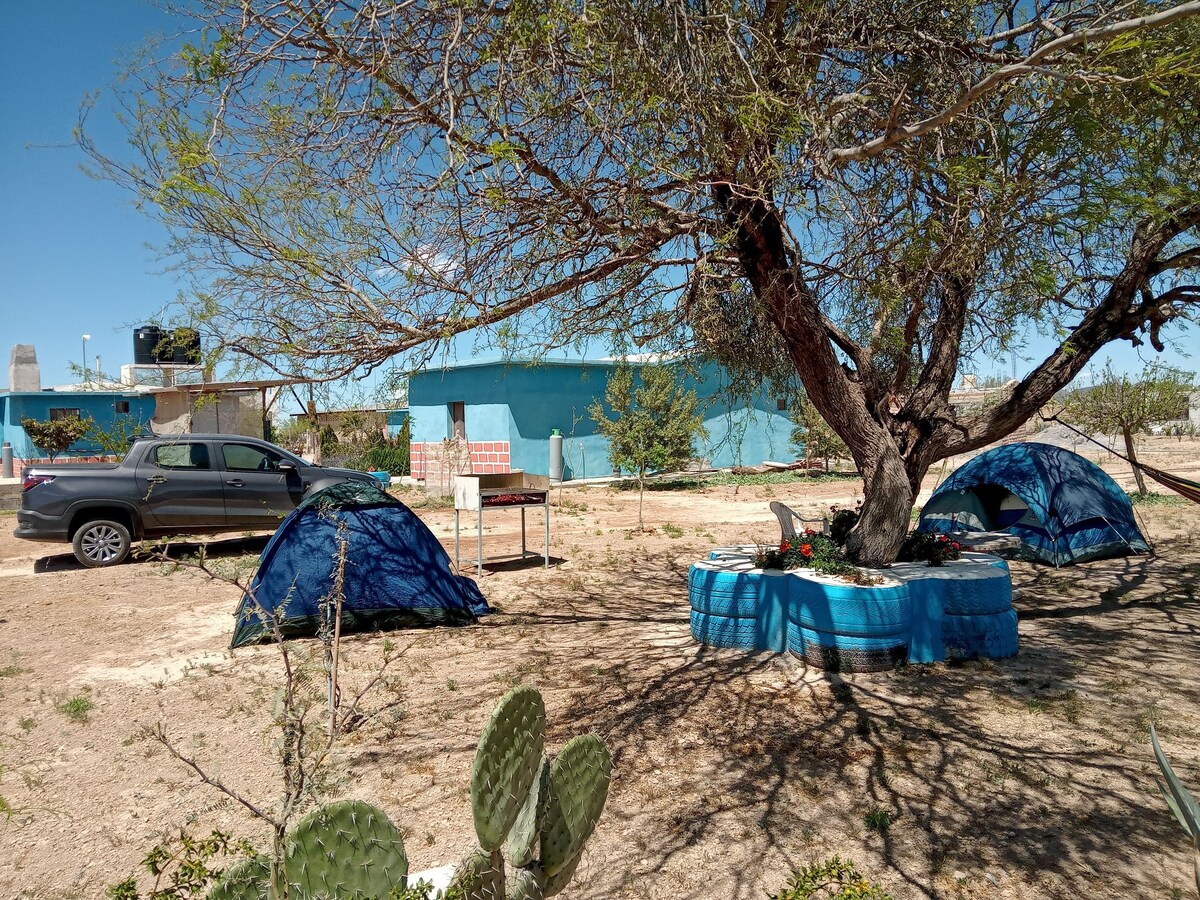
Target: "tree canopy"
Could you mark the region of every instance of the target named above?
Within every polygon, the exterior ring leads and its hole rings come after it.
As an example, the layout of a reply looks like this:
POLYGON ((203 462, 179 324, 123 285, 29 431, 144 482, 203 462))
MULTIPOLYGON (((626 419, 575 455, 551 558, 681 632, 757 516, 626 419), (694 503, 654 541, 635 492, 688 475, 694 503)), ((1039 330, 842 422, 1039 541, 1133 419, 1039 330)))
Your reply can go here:
POLYGON ((1138 378, 1115 373, 1110 364, 1106 364, 1100 378, 1093 385, 1074 389, 1064 396, 1061 417, 1090 431, 1123 436, 1127 458, 1131 461, 1139 493, 1146 494, 1145 481, 1137 462, 1135 435, 1146 431, 1150 426, 1171 420, 1188 418, 1189 394, 1195 387, 1193 374, 1162 365, 1152 365, 1138 378))
POLYGON ((80 139, 109 175, 127 184, 170 229, 186 269, 196 278, 193 320, 238 354, 278 371, 334 378, 402 356, 417 367, 460 332, 483 327, 504 349, 539 348, 615 332, 647 349, 693 347, 724 363, 740 382, 799 379, 811 403, 847 444, 866 481, 866 502, 850 548, 866 561, 882 561, 898 549, 916 486, 933 461, 988 444, 1015 428, 1068 383, 1104 343, 1120 338, 1160 348, 1200 300, 1200 287, 1186 277, 1200 265, 1200 27, 1200 3, 960 2, 953 4, 600 0, 315 3, 286 0, 263 7, 232 0, 202 0, 199 35, 179 54, 135 67, 121 89, 136 159, 124 165, 80 139), (962 359, 1010 349, 1031 321, 1058 346, 988 410, 959 414, 947 397, 962 359))

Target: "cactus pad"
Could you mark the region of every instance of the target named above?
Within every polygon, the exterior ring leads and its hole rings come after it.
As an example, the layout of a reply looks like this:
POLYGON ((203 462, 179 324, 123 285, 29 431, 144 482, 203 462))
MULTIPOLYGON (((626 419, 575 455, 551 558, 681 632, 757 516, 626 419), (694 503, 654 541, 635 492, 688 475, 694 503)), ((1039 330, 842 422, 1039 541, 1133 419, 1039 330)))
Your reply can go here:
POLYGON ((541 833, 541 861, 547 877, 552 877, 569 865, 579 854, 600 816, 606 801, 611 775, 611 758, 603 741, 593 734, 574 737, 553 760, 550 771, 551 787, 541 833))
POLYGON ((327 897, 387 897, 393 886, 405 887, 408 867, 402 837, 382 811, 361 801, 342 801, 315 809, 304 817, 288 837, 285 863, 287 880, 293 896, 304 898, 327 897))
POLYGON ((488 852, 500 849, 539 773, 544 743, 545 709, 540 693, 530 686, 518 686, 505 694, 496 707, 480 738, 472 769, 471 796, 475 827, 481 847, 488 852))
POLYGON ((540 868, 520 868, 516 869, 509 881, 505 900, 543 900, 544 896, 541 883, 543 878, 540 868))
POLYGON ((565 866, 552 876, 548 877, 543 876, 541 880, 544 899, 557 895, 570 883, 576 872, 582 859, 582 851, 574 856, 565 866))
POLYGON ((499 851, 488 852, 480 849, 466 858, 455 873, 450 883, 449 888, 459 888, 463 893, 465 900, 505 900, 505 874, 503 857, 499 851))
POLYGON ((517 867, 527 866, 535 857, 550 786, 550 762, 543 755, 539 776, 534 782, 526 798, 510 831, 508 841, 508 854, 510 863, 517 867))
POLYGON ((267 900, 270 875, 270 861, 267 856, 259 855, 254 857, 242 860, 224 872, 207 895, 207 900, 267 900))

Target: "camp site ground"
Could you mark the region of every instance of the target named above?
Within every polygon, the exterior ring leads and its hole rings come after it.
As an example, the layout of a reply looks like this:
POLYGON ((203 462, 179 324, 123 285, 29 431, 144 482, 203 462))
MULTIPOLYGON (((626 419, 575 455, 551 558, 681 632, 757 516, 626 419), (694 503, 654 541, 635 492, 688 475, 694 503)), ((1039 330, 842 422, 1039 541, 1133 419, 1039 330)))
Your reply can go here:
MULTIPOLYGON (((474 627, 347 638, 342 651, 348 686, 370 677, 388 641, 403 654, 394 683, 373 694, 374 709, 399 702, 345 738, 324 777, 327 794, 375 801, 403 830, 414 869, 456 861, 470 848, 469 767, 476 739, 497 697, 513 683, 535 683, 547 699, 551 748, 588 729, 601 734, 614 753, 616 775, 607 807, 568 898, 763 898, 802 865, 840 854, 897 898, 1187 898, 1193 893, 1190 844, 1156 792, 1148 732, 1152 720, 1183 782, 1200 791, 1200 506, 1185 503, 1137 507, 1159 558, 1128 558, 1061 569, 1012 564, 1022 648, 1017 658, 841 677, 802 668, 782 658, 700 648, 688 634, 686 567, 716 545, 778 539, 772 498, 811 514, 854 502, 859 486, 853 479, 812 484, 799 477, 790 483, 649 492, 645 505, 650 534, 635 534, 637 492, 567 488, 553 498, 552 567, 500 563, 481 578, 482 591, 499 612, 474 627)), ((130 874, 155 842, 183 827, 203 836, 217 828, 265 845, 265 829, 169 756, 143 729, 160 722, 179 747, 251 799, 268 803, 278 794, 269 719, 280 676, 278 652, 266 646, 226 651, 237 590, 185 568, 142 562, 101 570, 81 570, 61 546, 16 541, 6 515, 0 526, 0 898, 102 898, 106 886, 130 874)), ((1200 442, 1158 437, 1145 440, 1146 462, 1200 480, 1200 442)), ((246 577, 264 541, 232 536, 209 545, 221 571, 246 577)), ((486 522, 489 554, 520 543, 516 513, 486 522)), ((444 545, 452 542, 453 510, 419 510, 444 545)), ((1083 450, 1128 488, 1133 481, 1125 464, 1083 450)))

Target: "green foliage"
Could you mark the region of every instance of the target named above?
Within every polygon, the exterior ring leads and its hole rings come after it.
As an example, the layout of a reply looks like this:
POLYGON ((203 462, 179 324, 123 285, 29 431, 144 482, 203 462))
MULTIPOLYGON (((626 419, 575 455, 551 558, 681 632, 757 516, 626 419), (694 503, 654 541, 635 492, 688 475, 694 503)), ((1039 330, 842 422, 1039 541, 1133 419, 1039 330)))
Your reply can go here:
POLYGON ((798 448, 803 446, 806 460, 823 460, 827 471, 830 459, 846 459, 851 456, 846 445, 820 414, 812 403, 806 400, 802 400, 792 412, 790 417, 796 423, 790 438, 792 444, 798 448))
POLYGON ((31 418, 24 418, 20 421, 22 427, 35 447, 42 451, 53 461, 57 455, 67 450, 75 443, 83 439, 88 427, 86 421, 76 416, 45 421, 36 420, 31 418))
POLYGON ((827 860, 807 866, 794 875, 783 891, 772 895, 770 900, 893 900, 893 897, 876 884, 870 882, 859 874, 854 863, 835 856, 827 860))
POLYGON ((223 872, 212 864, 229 856, 254 852, 247 843, 235 841, 227 834, 215 830, 206 838, 197 838, 182 829, 178 835, 154 846, 144 859, 142 865, 153 878, 153 883, 148 893, 143 895, 139 891, 136 877, 131 877, 107 887, 106 900, 188 900, 205 896, 208 888, 223 872))
POLYGON ((782 541, 778 548, 759 548, 753 557, 757 568, 788 570, 800 568, 809 568, 820 574, 835 576, 856 584, 866 585, 879 583, 879 579, 853 565, 847 558, 841 548, 831 537, 808 529, 794 541, 782 541))
POLYGON ((1157 738, 1155 727, 1151 724, 1150 733, 1153 752, 1164 779, 1159 785, 1160 790, 1167 805, 1181 826, 1189 836, 1192 842, 1194 851, 1194 871, 1198 895, 1200 895, 1200 805, 1188 790, 1182 785, 1162 750, 1157 738))
POLYGON ((91 417, 84 418, 86 429, 82 439, 98 448, 103 455, 116 457, 119 461, 125 457, 135 437, 146 432, 146 424, 131 415, 120 415, 106 428, 102 427, 91 417))
MULTIPOLYGON (((609 441, 609 457, 614 467, 635 474, 640 492, 644 491, 647 474, 652 471, 679 468, 692 458, 694 441, 705 434, 695 391, 683 390, 675 371, 667 365, 646 365, 636 374, 627 363, 612 371, 605 389, 604 403, 595 400, 588 410, 600 434, 609 441), (604 406, 612 410, 615 418, 609 419, 604 406)), ((639 497, 639 528, 643 527, 641 493, 639 497)))
POLYGON ((864 824, 869 830, 882 833, 887 831, 893 823, 895 817, 891 811, 880 807, 871 807, 864 815, 864 824))
POLYGON ((1194 374, 1158 364, 1148 366, 1141 378, 1115 374, 1110 362, 1104 368, 1100 379, 1090 387, 1074 389, 1064 396, 1061 417, 1088 431, 1109 434, 1135 434, 1145 431, 1150 425, 1187 417, 1188 395, 1194 388, 1194 374))
POLYGON ((82 695, 72 697, 58 705, 57 709, 73 722, 84 723, 88 720, 88 714, 94 707, 94 703, 89 697, 82 695))
POLYGON ((1181 496, 1173 494, 1167 494, 1134 492, 1128 495, 1130 500, 1134 505, 1145 506, 1188 507, 1192 502, 1181 496))
POLYGON ((899 552, 898 562, 925 561, 929 567, 940 567, 947 561, 960 559, 962 547, 960 543, 943 534, 913 531, 907 537, 899 552))
POLYGON ((609 456, 614 467, 635 473, 642 482, 648 472, 680 467, 692 458, 694 440, 703 435, 703 422, 695 392, 683 390, 674 371, 666 365, 643 366, 636 375, 632 367, 624 364, 613 371, 606 386, 604 404, 597 400, 588 408, 600 434, 609 441, 609 456), (613 411, 615 418, 609 419, 605 412, 605 405, 613 411))

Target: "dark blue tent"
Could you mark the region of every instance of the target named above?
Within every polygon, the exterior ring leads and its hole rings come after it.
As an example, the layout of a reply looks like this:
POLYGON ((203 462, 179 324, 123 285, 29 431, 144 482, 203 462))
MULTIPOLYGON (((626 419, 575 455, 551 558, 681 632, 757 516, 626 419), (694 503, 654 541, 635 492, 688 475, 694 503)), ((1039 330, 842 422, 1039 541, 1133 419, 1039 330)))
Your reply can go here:
POLYGON ((344 483, 317 492, 303 501, 282 523, 263 551, 257 573, 239 605, 232 647, 273 639, 269 617, 274 616, 284 637, 315 634, 322 620, 322 599, 332 596, 340 534, 348 541, 343 586, 342 631, 470 624, 490 609, 473 580, 453 573, 448 555, 426 525, 406 506, 377 487, 368 484, 344 483))
POLYGON ((935 532, 1006 531, 1021 538, 1020 556, 1057 566, 1099 558, 1149 551, 1148 545, 1137 527, 1130 499, 1111 477, 1085 458, 1059 447, 1037 443, 1014 443, 991 449, 961 466, 935 492, 923 508, 918 530, 935 532))

